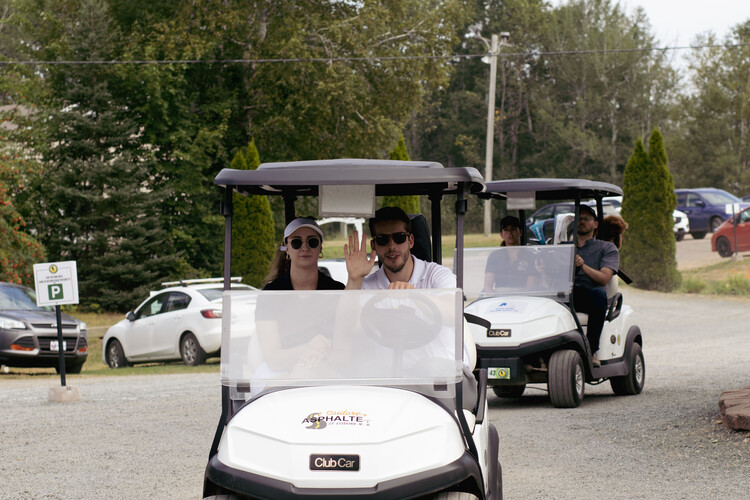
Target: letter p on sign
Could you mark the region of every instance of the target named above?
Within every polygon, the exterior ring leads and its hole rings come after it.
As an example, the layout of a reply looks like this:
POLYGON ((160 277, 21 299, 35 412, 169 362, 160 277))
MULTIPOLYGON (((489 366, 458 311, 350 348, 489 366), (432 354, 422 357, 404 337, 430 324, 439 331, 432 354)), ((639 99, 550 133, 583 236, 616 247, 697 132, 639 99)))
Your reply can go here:
POLYGON ((48 296, 50 300, 59 300, 64 298, 63 293, 63 288, 62 284, 49 284, 48 287, 48 296))

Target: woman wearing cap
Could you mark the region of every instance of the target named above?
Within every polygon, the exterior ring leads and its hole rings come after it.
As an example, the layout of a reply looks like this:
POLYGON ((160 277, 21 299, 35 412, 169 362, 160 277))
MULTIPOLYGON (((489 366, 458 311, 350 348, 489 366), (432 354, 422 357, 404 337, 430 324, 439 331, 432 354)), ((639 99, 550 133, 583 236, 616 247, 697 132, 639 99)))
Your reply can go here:
POLYGON ((344 284, 334 280, 318 270, 318 260, 322 252, 323 232, 313 218, 301 217, 293 220, 285 227, 283 244, 276 253, 265 281, 264 290, 326 290, 345 289, 344 284))
MULTIPOLYGON (((255 317, 257 336, 263 360, 253 377, 258 379, 273 378, 282 373, 304 374, 304 370, 314 369, 321 370, 330 349, 330 328, 320 328, 320 321, 310 320, 307 328, 300 328, 299 322, 289 317, 273 315, 275 301, 261 293, 257 300, 255 317)), ((323 233, 314 219, 307 217, 293 219, 285 228, 283 243, 277 251, 270 268, 264 290, 328 290, 345 289, 344 284, 334 280, 318 270, 318 260, 322 250, 323 233)), ((316 310, 305 310, 304 303, 297 303, 296 316, 315 318, 316 310)), ((315 301, 307 301, 312 308, 315 301)), ((262 388, 253 388, 254 394, 262 388)))

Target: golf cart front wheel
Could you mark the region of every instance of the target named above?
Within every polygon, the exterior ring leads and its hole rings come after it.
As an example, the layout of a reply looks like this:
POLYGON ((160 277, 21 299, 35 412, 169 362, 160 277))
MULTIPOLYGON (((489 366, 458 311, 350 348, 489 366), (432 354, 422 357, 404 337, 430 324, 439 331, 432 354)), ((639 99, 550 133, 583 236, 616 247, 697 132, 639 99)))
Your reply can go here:
POLYGON ((434 500, 474 500, 479 498, 477 496, 471 493, 465 492, 452 491, 450 492, 445 492, 439 493, 432 497, 430 497, 434 500))
POLYGON ((618 395, 635 395, 641 393, 645 383, 645 362, 641 347, 638 343, 633 342, 630 348, 630 365, 628 374, 620 377, 614 377, 610 379, 610 384, 614 393, 618 395))
POLYGON ((563 350, 553 353, 549 360, 548 383, 548 390, 552 404, 558 408, 574 408, 579 406, 584 396, 585 384, 585 374, 582 360, 580 354, 574 350, 563 350))

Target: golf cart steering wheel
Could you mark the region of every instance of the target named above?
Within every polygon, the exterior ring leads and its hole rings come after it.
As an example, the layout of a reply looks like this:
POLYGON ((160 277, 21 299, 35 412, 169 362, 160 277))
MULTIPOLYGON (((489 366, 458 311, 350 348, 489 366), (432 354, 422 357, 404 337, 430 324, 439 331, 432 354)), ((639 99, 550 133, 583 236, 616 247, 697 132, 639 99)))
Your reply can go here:
POLYGON ((408 300, 390 298, 379 295, 370 298, 362 308, 361 319, 365 333, 373 340, 380 345, 397 350, 407 350, 421 347, 429 343, 439 335, 442 326, 441 313, 433 301, 419 294, 409 294, 408 300), (388 303, 398 300, 398 308, 393 308, 388 303), (378 306, 385 303, 383 307, 378 306))

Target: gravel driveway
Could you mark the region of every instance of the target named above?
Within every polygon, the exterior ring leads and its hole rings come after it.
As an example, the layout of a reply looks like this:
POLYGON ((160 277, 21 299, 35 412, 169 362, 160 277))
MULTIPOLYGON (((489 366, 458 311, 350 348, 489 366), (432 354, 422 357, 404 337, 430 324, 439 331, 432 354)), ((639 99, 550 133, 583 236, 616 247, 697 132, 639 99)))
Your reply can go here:
MULTIPOLYGON (((642 395, 616 398, 607 383, 595 387, 588 384, 582 408, 567 410, 552 408, 543 390, 530 388, 522 399, 511 402, 490 396, 490 417, 500 432, 505 498, 534 499, 747 498, 750 487, 750 433, 731 432, 717 423, 719 394, 724 390, 750 385, 750 300, 653 293, 624 288, 626 302, 634 308, 645 337, 646 385, 642 395)), ((70 375, 68 383, 79 387, 83 401, 71 404, 48 404, 46 391, 60 380, 42 376, 16 380, 0 378, 0 499, 100 499, 117 498, 200 499, 204 466, 220 413, 219 374, 204 374, 83 378, 70 375)), ((683 270, 687 251, 708 259, 719 256, 704 253, 709 241, 687 239, 677 244, 683 270)))

